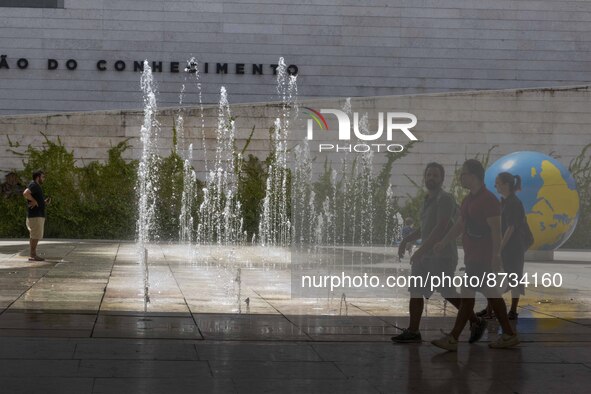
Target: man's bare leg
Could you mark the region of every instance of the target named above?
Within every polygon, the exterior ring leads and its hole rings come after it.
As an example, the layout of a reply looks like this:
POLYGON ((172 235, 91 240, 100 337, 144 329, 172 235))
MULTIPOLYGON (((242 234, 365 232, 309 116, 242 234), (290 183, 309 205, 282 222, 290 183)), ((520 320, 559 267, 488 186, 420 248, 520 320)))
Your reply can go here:
POLYGON ((412 332, 418 332, 419 330, 420 322, 424 306, 424 300, 421 296, 420 298, 410 298, 409 303, 409 311, 410 317, 408 330, 412 332))
POLYGON ((458 339, 466 324, 470 320, 470 315, 474 313, 473 310, 475 303, 475 298, 462 298, 454 326, 450 334, 457 340, 458 339))
POLYGON ((30 257, 33 258, 37 257, 37 253, 36 251, 39 240, 37 239, 30 239, 30 257))
MULTIPOLYGON (((446 298, 446 300, 459 310, 460 308, 462 299, 458 297, 459 298, 446 298)), ((478 318, 472 309, 470 316, 469 317, 469 321, 472 323, 476 323, 478 322, 478 318)))

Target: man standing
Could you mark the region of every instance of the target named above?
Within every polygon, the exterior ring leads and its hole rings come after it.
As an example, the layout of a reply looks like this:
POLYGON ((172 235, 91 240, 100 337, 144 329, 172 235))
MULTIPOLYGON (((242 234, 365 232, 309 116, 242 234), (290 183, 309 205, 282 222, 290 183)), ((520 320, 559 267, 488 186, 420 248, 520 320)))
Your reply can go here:
POLYGON ((43 261, 45 260, 37 255, 37 247, 39 240, 43 238, 45 218, 45 210, 46 206, 49 202, 49 199, 45 199, 43 193, 41 186, 44 182, 45 178, 45 173, 41 170, 36 170, 32 175, 33 179, 23 193, 23 195, 26 199, 28 208, 27 213, 26 225, 30 233, 30 256, 29 261, 43 261))
MULTIPOLYGON (((400 258, 404 256, 406 245, 421 238, 423 242, 418 250, 411 256, 411 275, 423 278, 422 286, 408 286, 411 297, 409 303, 409 326, 399 335, 391 338, 394 342, 403 343, 421 342, 422 338, 419 329, 420 322, 424 306, 424 299, 432 296, 434 289, 430 287, 430 283, 425 283, 429 277, 444 274, 448 276, 454 276, 458 258, 456 245, 452 242, 448 243, 438 255, 434 253, 433 246, 442 239, 445 234, 452 226, 457 215, 457 206, 453 197, 442 189, 445 174, 443 165, 433 162, 427 165, 424 174, 424 180, 428 193, 422 205, 420 227, 405 237, 400 244, 398 253, 400 258)), ((473 312, 468 315, 471 322, 471 332, 470 343, 478 341, 486 329, 487 322, 482 318, 477 318, 473 312)), ((461 300, 455 289, 450 286, 443 286, 437 289, 445 299, 457 308, 460 307, 461 300)))
POLYGON ((504 333, 497 340, 488 345, 493 348, 505 348, 517 345, 519 341, 517 334, 513 330, 508 319, 506 306, 496 282, 489 283, 489 274, 495 274, 501 271, 500 247, 501 243, 501 228, 500 205, 497 199, 484 185, 484 177, 485 171, 481 163, 474 159, 469 159, 463 164, 461 172, 461 186, 471 191, 463 200, 461 207, 461 217, 434 248, 436 253, 443 253, 447 245, 459 235, 463 235, 464 260, 467 277, 485 278, 484 282, 475 287, 463 286, 461 303, 453 330, 440 339, 432 341, 432 345, 451 351, 457 351, 458 339, 473 310, 475 302, 475 290, 482 292, 487 298, 497 317, 504 333))

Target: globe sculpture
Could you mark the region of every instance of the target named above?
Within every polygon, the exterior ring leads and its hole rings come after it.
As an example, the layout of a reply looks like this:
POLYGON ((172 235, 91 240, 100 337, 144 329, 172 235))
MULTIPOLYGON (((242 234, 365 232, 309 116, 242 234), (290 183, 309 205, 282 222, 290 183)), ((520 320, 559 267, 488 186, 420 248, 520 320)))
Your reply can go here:
POLYGON ((522 151, 506 155, 494 162, 487 170, 485 176, 485 185, 501 199, 494 186, 496 176, 502 172, 508 172, 514 175, 520 175, 522 180, 522 190, 516 194, 523 204, 526 212, 528 223, 534 236, 534 243, 529 250, 555 250, 565 243, 574 231, 579 218, 579 197, 576 187, 576 182, 566 167, 555 159, 542 153, 531 151, 522 151))

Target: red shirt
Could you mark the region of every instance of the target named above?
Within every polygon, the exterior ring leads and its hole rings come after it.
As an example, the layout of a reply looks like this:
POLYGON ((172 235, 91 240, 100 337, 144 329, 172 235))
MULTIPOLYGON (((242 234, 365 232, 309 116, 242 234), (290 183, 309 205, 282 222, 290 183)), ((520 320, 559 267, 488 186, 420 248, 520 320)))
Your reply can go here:
POLYGON ((500 216, 501 213, 500 204, 494 195, 483 185, 481 189, 475 194, 470 193, 464 199, 460 208, 462 220, 464 225, 463 242, 465 261, 476 262, 483 264, 490 264, 493 256, 491 230, 487 223, 487 219, 493 217, 500 216))

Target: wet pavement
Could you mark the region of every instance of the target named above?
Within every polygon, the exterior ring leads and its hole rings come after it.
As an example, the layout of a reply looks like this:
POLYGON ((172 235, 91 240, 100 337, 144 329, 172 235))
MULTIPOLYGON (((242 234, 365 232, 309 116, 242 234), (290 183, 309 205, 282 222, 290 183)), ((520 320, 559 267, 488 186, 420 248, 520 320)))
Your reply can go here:
MULTIPOLYGON (((38 249, 47 262, 27 262, 27 240, 0 240, 0 391, 8 393, 150 393, 235 392, 423 393, 442 391, 450 393, 588 393, 591 382, 591 252, 558 252, 554 262, 528 262, 526 268, 532 271, 564 273, 564 285, 559 288, 529 288, 521 302, 516 327, 523 343, 515 349, 491 350, 486 344, 497 337, 500 328, 493 320, 480 343, 468 345, 466 331, 457 353, 445 353, 427 342, 441 335, 439 329, 450 330, 456 311, 436 295, 428 301, 421 325, 423 344, 393 345, 389 339, 408 325, 407 292, 395 298, 355 298, 332 293, 320 298, 290 298, 289 253, 281 249, 248 247, 220 251, 210 247, 191 252, 186 246, 151 245, 149 249, 149 303, 145 303, 143 268, 138 265, 133 243, 89 241, 43 241, 38 249)), ((408 267, 408 261, 397 262, 391 250, 386 250, 369 270, 375 273, 393 267, 408 267)), ((482 308, 483 300, 478 300, 477 308, 482 308)))

